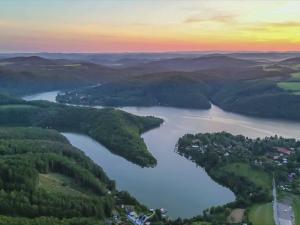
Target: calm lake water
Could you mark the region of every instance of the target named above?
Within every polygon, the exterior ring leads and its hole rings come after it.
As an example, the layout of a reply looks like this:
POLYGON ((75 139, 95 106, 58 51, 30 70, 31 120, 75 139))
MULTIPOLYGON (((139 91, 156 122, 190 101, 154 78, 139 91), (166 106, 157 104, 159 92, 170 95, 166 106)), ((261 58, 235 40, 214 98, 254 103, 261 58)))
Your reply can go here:
MULTIPOLYGON (((235 134, 242 134, 249 137, 263 137, 277 134, 286 137, 292 137, 300 139, 300 123, 278 120, 252 118, 231 113, 226 112, 215 106, 208 110, 193 110, 162 107, 124 107, 122 110, 138 115, 152 115, 158 117, 163 118, 165 122, 160 128, 155 129, 143 134, 143 138, 149 149, 158 161, 158 165, 154 168, 141 168, 131 163, 120 157, 110 153, 107 149, 97 142, 87 136, 71 133, 63 133, 73 145, 84 151, 87 155, 103 168, 110 178, 116 180, 118 189, 128 191, 141 202, 149 207, 156 208, 162 207, 167 209, 171 217, 191 217, 202 213, 203 210, 209 207, 224 204, 234 200, 235 196, 230 190, 216 183, 208 176, 204 170, 188 160, 180 156, 174 152, 174 147, 179 137, 187 133, 211 132, 226 131, 235 134)), ((56 92, 50 92, 24 97, 27 100, 44 100, 55 101, 56 92)))

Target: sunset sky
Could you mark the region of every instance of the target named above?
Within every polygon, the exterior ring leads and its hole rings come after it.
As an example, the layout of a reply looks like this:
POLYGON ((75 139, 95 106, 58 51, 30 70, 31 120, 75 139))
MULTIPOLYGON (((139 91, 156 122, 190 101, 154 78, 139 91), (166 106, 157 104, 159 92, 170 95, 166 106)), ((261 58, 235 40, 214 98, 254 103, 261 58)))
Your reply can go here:
POLYGON ((200 0, 100 0, 96 1, 64 0, 0 0, 0 52, 38 52, 42 51, 53 52, 135 52, 186 51, 300 51, 300 1, 276 0, 233 0, 212 0, 208 1, 200 0))

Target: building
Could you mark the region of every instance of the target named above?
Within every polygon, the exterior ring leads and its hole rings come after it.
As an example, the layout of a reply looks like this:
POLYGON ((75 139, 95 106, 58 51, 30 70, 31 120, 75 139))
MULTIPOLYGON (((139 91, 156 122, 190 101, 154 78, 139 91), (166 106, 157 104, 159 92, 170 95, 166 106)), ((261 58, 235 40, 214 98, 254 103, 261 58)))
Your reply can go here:
POLYGON ((275 148, 277 152, 282 153, 280 154, 291 155, 292 153, 292 151, 290 149, 283 147, 277 147, 275 148))

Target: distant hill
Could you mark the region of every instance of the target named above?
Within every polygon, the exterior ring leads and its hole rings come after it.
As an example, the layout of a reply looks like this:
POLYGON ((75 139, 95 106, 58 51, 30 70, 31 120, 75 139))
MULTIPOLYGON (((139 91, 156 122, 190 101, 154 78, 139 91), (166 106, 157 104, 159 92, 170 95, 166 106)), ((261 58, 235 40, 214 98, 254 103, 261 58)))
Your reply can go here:
POLYGON ((189 72, 194 71, 214 69, 225 68, 236 68, 249 67, 254 66, 260 64, 256 62, 248 60, 240 59, 218 54, 213 54, 215 55, 210 55, 193 58, 177 58, 157 61, 144 64, 139 66, 142 68, 153 68, 154 70, 167 71, 180 71, 189 72))
POLYGON ((293 57, 295 58, 290 58, 283 60, 277 63, 280 65, 287 65, 296 64, 300 64, 300 57, 293 57))
MULTIPOLYGON (((59 96, 58 100, 63 102, 88 105, 93 104, 109 106, 152 106, 156 105, 189 108, 209 108, 212 101, 226 110, 248 114, 269 117, 269 108, 272 112, 272 117, 299 119, 298 102, 300 95, 278 87, 278 83, 287 81, 291 78, 291 74, 300 71, 300 57, 293 57, 279 61, 269 60, 268 57, 284 57, 288 54, 270 53, 236 53, 229 56, 224 54, 197 55, 178 58, 176 54, 164 55, 161 59, 159 55, 146 55, 112 55, 107 62, 122 62, 128 65, 135 65, 126 68, 122 66, 112 68, 84 61, 65 59, 52 59, 35 56, 25 57, 21 56, 0 60, 0 91, 16 94, 23 94, 56 89, 61 89, 65 90, 76 89, 101 83, 102 85, 95 88, 87 88, 67 93, 67 95, 59 96), (267 62, 236 58, 239 57, 262 57, 267 62), (265 101, 262 108, 257 109, 257 105, 265 101), (293 102, 293 106, 289 106, 286 102, 293 102), (135 64, 135 57, 141 57, 135 64), (280 105, 284 105, 283 110, 280 105)), ((104 55, 94 57, 104 59, 104 55)))
POLYGON ((16 94, 24 94, 57 89, 69 89, 110 82, 129 79, 136 76, 144 76, 151 73, 169 71, 188 71, 213 69, 240 68, 256 65, 256 63, 251 61, 237 59, 220 55, 213 55, 195 58, 187 58, 165 59, 158 61, 147 63, 143 63, 139 60, 135 63, 134 58, 120 59, 120 62, 124 60, 126 65, 130 64, 135 66, 126 68, 112 68, 88 62, 64 59, 50 59, 37 56, 30 56, 26 57, 22 56, 0 59, 0 80, 1 82, 0 91, 16 94))
POLYGON ((37 64, 43 65, 52 64, 56 64, 54 60, 51 60, 36 56, 32 56, 28 57, 16 57, 8 58, 0 60, 0 62, 18 63, 21 64, 28 64, 32 65, 37 64))
POLYGON ((1 91, 15 94, 25 94, 35 92, 59 89, 73 88, 91 85, 98 83, 102 83, 116 79, 122 76, 122 72, 96 64, 85 62, 65 60, 52 60, 34 56, 29 57, 18 57, 3 59, 0 60, 0 79, 1 83, 0 88, 1 91))
POLYGON ((186 74, 178 72, 170 72, 168 73, 155 74, 144 76, 134 77, 130 79, 106 84, 97 87, 74 92, 69 92, 65 95, 58 96, 58 101, 65 102, 70 102, 78 104, 83 104, 87 105, 92 104, 110 106, 153 106, 157 105, 164 106, 169 106, 187 108, 210 108, 210 104, 207 97, 209 89, 205 83, 193 76, 189 76, 186 74))
POLYGON ((226 55, 234 57, 236 58, 252 60, 258 61, 262 61, 267 62, 265 61, 274 62, 284 60, 289 58, 300 57, 300 52, 240 52, 236 53, 230 53, 226 55))
POLYGON ((119 106, 169 106, 185 108, 193 108, 206 109, 210 107, 210 101, 226 110, 256 116, 300 120, 300 95, 295 95, 278 87, 278 83, 291 78, 290 75, 294 70, 288 67, 279 67, 275 69, 270 69, 257 65, 259 66, 239 67, 223 67, 192 72, 165 72, 149 74, 135 77, 120 81, 107 83, 95 88, 90 88, 83 90, 69 92, 58 97, 59 102, 92 105, 119 106))

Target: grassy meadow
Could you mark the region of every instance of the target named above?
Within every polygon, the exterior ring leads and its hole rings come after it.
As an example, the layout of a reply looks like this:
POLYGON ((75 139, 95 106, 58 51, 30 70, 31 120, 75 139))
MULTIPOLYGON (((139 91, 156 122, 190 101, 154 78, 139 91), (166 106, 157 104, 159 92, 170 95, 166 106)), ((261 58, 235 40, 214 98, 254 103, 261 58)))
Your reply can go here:
POLYGON ((275 225, 275 223, 273 217, 273 210, 272 203, 265 203, 263 204, 255 205, 249 209, 248 218, 250 222, 252 222, 253 225, 275 225))

